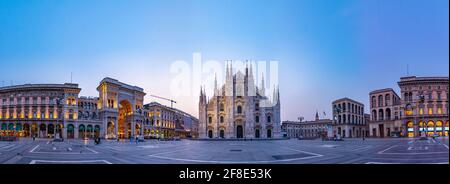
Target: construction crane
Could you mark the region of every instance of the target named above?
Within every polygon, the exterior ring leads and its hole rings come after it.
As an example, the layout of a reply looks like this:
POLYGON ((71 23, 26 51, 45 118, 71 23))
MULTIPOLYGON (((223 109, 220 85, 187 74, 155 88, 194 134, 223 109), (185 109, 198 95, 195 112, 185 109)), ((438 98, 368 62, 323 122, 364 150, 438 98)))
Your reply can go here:
POLYGON ((173 108, 173 103, 177 103, 177 102, 171 99, 166 99, 168 98, 161 97, 154 95, 150 95, 150 96, 161 99, 166 100, 171 102, 171 108, 173 108))

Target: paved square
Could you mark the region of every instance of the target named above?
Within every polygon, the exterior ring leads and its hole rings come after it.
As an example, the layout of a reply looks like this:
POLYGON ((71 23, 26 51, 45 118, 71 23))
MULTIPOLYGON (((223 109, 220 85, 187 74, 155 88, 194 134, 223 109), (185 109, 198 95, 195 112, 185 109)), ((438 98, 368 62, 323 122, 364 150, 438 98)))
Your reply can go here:
POLYGON ((137 144, 126 141, 104 141, 99 145, 95 145, 93 141, 73 140, 62 142, 53 142, 49 140, 36 140, 24 139, 14 142, 0 142, 0 163, 9 164, 180 164, 188 163, 199 164, 229 164, 233 163, 254 164, 301 164, 305 163, 310 164, 394 164, 410 163, 435 164, 448 164, 449 156, 449 138, 442 138, 425 140, 402 138, 392 138, 390 139, 347 139, 343 141, 299 140, 294 139, 288 140, 254 141, 200 141, 196 140, 166 141, 149 140, 137 144))

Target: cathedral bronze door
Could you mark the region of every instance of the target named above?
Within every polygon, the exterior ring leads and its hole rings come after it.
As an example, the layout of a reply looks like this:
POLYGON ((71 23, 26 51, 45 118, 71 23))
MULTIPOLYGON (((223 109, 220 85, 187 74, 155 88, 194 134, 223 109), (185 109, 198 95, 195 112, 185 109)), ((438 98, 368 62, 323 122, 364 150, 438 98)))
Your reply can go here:
POLYGON ((213 138, 213 134, 212 130, 209 130, 208 132, 208 136, 209 138, 213 138))
POLYGON ((243 129, 242 125, 238 125, 237 128, 237 138, 243 138, 243 129))

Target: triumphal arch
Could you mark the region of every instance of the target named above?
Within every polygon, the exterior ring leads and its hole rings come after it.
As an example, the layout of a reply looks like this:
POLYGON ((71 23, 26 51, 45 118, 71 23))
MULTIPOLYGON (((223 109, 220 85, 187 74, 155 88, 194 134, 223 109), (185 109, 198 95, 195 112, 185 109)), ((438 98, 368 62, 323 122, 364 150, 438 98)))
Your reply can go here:
POLYGON ((104 78, 100 83, 97 89, 99 93, 99 100, 98 107, 100 111, 100 115, 102 119, 103 127, 102 135, 107 139, 126 139, 132 137, 138 136, 143 134, 144 121, 143 102, 144 97, 146 94, 142 88, 136 86, 132 86, 111 78, 104 78))

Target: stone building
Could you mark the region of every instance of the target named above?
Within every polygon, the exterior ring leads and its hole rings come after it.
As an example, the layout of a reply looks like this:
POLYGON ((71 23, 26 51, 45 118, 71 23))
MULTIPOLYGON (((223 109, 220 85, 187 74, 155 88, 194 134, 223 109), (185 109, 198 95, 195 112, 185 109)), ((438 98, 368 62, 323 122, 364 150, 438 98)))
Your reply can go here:
POLYGON ((193 122, 196 118, 180 110, 160 104, 156 102, 151 102, 151 103, 144 105, 145 113, 145 124, 144 133, 145 137, 154 138, 172 138, 176 137, 185 138, 191 134, 191 126, 193 122))
POLYGON ((282 129, 286 132, 287 137, 292 138, 303 138, 307 139, 324 138, 331 137, 330 133, 329 135, 329 130, 332 125, 332 120, 328 119, 320 119, 318 113, 316 113, 316 117, 314 121, 283 121, 282 125, 282 129))
POLYGON ((96 90, 99 91, 98 107, 104 129, 103 131, 105 138, 109 139, 124 138, 128 138, 131 136, 141 135, 143 131, 144 114, 143 109, 143 99, 146 94, 143 89, 136 86, 132 86, 118 81, 118 80, 110 78, 104 78, 100 83, 96 90))
POLYGON ((0 135, 3 136, 36 137, 51 138, 67 138, 67 133, 76 134, 77 132, 74 127, 78 121, 78 107, 77 103, 80 90, 77 84, 64 83, 66 84, 29 84, 4 87, 0 87, 0 125, 1 123, 0 135))
MULTIPOLYGON (((79 97, 78 100, 78 117, 77 121, 74 126, 71 126, 69 132, 73 132, 74 127, 78 127, 78 138, 94 138, 100 136, 101 128, 102 123, 98 107, 98 103, 99 97, 79 97)), ((69 138, 73 138, 75 137, 74 133, 67 136, 69 138)))
MULTIPOLYGON (((184 137, 188 134, 196 134, 196 132, 187 132, 183 124, 188 114, 176 109, 155 111, 150 104, 148 109, 143 109, 143 99, 146 94, 143 89, 136 86, 132 86, 111 78, 103 78, 98 87, 99 97, 79 97, 80 89, 77 84, 66 83, 62 84, 29 84, 4 87, 0 87, 0 136, 36 137, 45 138, 62 138, 67 139, 88 138, 124 139, 137 136, 156 137, 172 137, 177 136, 184 137), (153 114, 162 116, 153 118, 153 114)), ((197 119, 189 115, 192 119, 189 125, 189 131, 197 130, 195 123, 197 119)))
POLYGON ((385 88, 387 89, 382 89, 373 91, 369 93, 370 99, 371 124, 369 124, 370 134, 371 137, 385 137, 397 135, 399 136, 402 130, 402 124, 403 124, 401 120, 402 116, 401 105, 401 98, 396 94, 394 90, 390 88, 385 88))
POLYGON ((246 67, 243 74, 240 70, 234 75, 232 66, 227 66, 226 73, 226 80, 224 85, 218 89, 217 84, 217 80, 215 81, 214 94, 211 98, 207 99, 205 91, 201 89, 199 103, 199 134, 200 138, 223 138, 227 139, 232 138, 281 138, 280 103, 279 90, 274 88, 272 99, 267 97, 265 91, 265 84, 263 79, 260 87, 256 87, 253 75, 252 67, 250 64, 250 68, 246 67))
POLYGON ((351 99, 347 98, 342 98, 332 102, 334 123, 333 121, 333 135, 339 135, 344 138, 361 137, 365 137, 369 134, 368 130, 368 126, 364 117, 364 105, 361 103, 351 99))
POLYGON ((371 99, 371 120, 372 118, 371 128, 373 136, 386 137, 395 135, 411 137, 438 135, 443 136, 448 136, 448 130, 449 126, 448 119, 449 112, 448 107, 448 84, 449 80, 448 77, 422 77, 411 76, 407 77, 402 77, 398 83, 400 90, 401 98, 392 90, 377 90, 369 94, 371 99), (391 105, 386 104, 386 97, 384 93, 387 93, 395 99, 395 103, 391 105), (394 114, 392 117, 391 110, 394 114))

